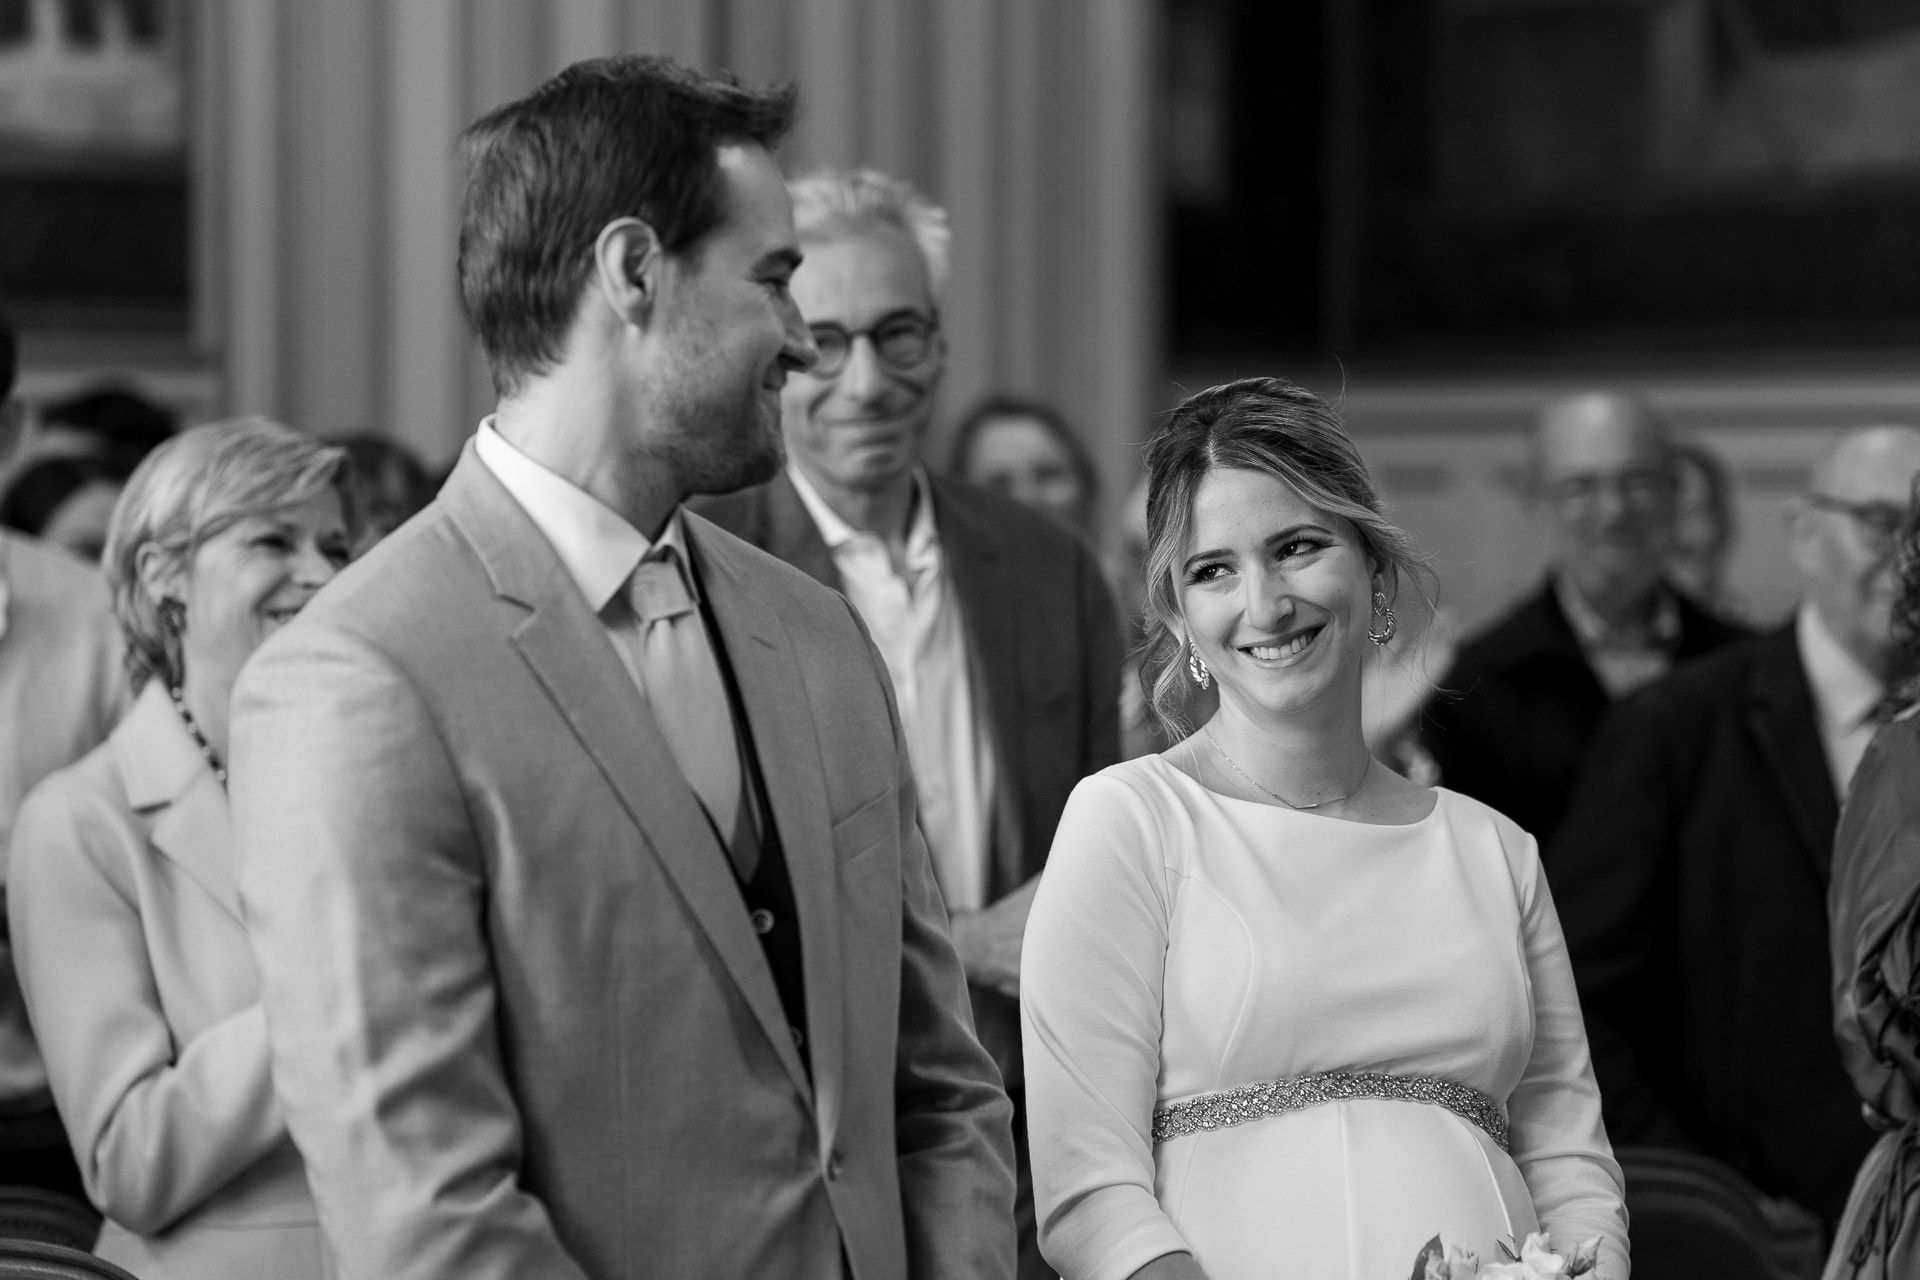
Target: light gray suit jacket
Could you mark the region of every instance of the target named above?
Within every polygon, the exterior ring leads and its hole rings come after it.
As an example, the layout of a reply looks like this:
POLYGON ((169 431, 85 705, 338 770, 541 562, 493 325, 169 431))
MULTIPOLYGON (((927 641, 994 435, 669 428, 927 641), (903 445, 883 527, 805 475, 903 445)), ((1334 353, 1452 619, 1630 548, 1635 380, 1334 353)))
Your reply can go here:
POLYGON ((1010 1107, 968 1023, 964 983, 915 819, 914 795, 883 666, 845 600, 693 516, 687 540, 737 683, 792 880, 800 926, 812 1073, 801 1060, 728 862, 607 635, 536 528, 469 449, 434 506, 337 579, 248 665, 235 695, 232 781, 245 902, 264 985, 276 1080, 343 1274, 365 1280, 723 1277, 1002 1277, 1012 1272, 1010 1107))

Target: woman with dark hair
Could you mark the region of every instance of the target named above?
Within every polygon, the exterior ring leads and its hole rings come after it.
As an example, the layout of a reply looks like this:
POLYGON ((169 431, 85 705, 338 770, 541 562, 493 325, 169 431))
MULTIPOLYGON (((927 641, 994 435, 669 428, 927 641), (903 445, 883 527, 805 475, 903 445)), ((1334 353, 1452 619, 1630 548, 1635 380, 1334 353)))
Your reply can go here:
POLYGON ((1086 449, 1057 410, 1041 402, 1008 396, 995 396, 980 403, 963 418, 955 436, 952 473, 964 481, 1000 493, 1051 518, 1085 538, 1091 538, 1098 495, 1098 474, 1086 449))
POLYGON ((128 474, 94 457, 56 455, 33 461, 13 476, 0 496, 0 524, 59 547, 90 563, 97 563, 103 553, 110 516, 128 474))
POLYGON ((1183 402, 1149 446, 1149 674, 1154 708, 1180 741, 1082 781, 1063 815, 1025 938, 1022 987, 1029 1105, 1042 1250, 1067 1279, 1402 1276, 1433 1234, 1492 1258, 1499 1241, 1546 1229, 1564 1245, 1597 1236, 1606 1280, 1628 1276, 1620 1175, 1606 1140, 1567 954, 1531 836, 1474 799, 1413 784, 1373 759, 1362 734, 1362 670, 1394 636, 1397 587, 1426 573, 1407 536, 1385 519, 1364 465, 1332 408, 1281 379, 1251 379, 1204 391, 1183 402), (1217 708, 1194 730, 1187 723, 1196 696, 1217 691, 1217 708))
POLYGON ((356 559, 432 502, 437 486, 418 457, 404 445, 372 432, 344 436, 332 442, 347 454, 349 484, 360 534, 353 553, 356 559))
POLYGON ((148 1280, 300 1280, 325 1275, 317 1220, 303 1167, 274 1094, 258 980, 240 912, 225 787, 228 703, 234 679, 255 648, 294 615, 344 564, 350 543, 344 455, 274 422, 245 419, 193 428, 160 446, 135 471, 113 514, 104 564, 138 697, 104 745, 34 788, 19 811, 9 868, 7 909, 20 987, 85 1187, 107 1220, 96 1251, 148 1280))
POLYGON ((1883 1134, 1862 1165, 1829 1256, 1825 1280, 1905 1280, 1920 1273, 1920 483, 1918 477, 1894 551, 1896 591, 1890 621, 1896 650, 1879 716, 1882 722, 1852 778, 1836 836, 1829 897, 1837 1038, 1845 1066, 1863 1101, 1864 1114, 1883 1134))
POLYGON ((104 464, 123 481, 151 451, 178 432, 178 419, 171 410, 126 386, 107 381, 45 406, 39 411, 34 448, 37 453, 94 458, 104 464))
POLYGON ((1714 450, 1696 441, 1676 442, 1669 452, 1676 483, 1672 534, 1666 567, 1668 578, 1694 601, 1727 617, 1736 613, 1727 594, 1726 570, 1739 531, 1732 474, 1725 461, 1714 450))

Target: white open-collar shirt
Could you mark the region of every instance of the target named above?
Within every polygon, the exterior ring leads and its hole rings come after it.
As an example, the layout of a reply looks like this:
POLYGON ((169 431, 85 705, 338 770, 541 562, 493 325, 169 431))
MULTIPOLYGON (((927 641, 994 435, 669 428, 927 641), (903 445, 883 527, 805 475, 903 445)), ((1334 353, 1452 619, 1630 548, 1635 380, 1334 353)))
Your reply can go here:
POLYGON ((1852 777, 1877 727, 1870 716, 1884 694, 1884 684, 1847 652, 1812 605, 1804 602, 1796 613, 1795 630, 1802 665, 1812 691, 1823 750, 1834 782, 1836 798, 1844 801, 1852 777))
POLYGON ((851 526, 834 512, 796 467, 787 473, 833 557, 846 597, 860 614, 881 653, 895 691, 920 801, 921 825, 936 876, 950 910, 976 910, 986 905, 995 765, 985 716, 976 699, 964 618, 938 536, 930 486, 922 470, 914 472, 915 495, 901 565, 897 569, 884 539, 851 526))

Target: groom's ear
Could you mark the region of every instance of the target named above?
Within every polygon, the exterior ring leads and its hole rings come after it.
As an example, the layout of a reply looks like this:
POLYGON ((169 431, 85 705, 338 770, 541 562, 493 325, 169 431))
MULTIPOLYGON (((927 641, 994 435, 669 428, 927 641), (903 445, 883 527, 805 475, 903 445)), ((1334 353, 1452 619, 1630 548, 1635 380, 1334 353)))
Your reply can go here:
POLYGON ((595 240, 593 286, 621 324, 647 326, 657 313, 666 254, 653 227, 638 217, 622 217, 604 226, 595 240))

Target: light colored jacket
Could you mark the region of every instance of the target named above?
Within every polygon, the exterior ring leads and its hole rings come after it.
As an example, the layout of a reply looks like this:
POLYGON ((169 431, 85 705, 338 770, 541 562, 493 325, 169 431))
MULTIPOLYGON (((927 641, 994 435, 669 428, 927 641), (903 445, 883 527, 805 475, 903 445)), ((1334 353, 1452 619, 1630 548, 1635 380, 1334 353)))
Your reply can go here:
POLYGON ((151 682, 107 742, 30 793, 16 825, 8 906, 21 989, 88 1192, 109 1220, 97 1251, 147 1280, 296 1280, 324 1275, 314 1204, 271 1087, 265 1023, 236 889, 226 797, 159 685, 151 682))
POLYGON ((928 863, 884 668, 844 599, 692 515, 686 542, 749 725, 799 914, 807 1044, 803 1061, 726 856, 603 626, 529 517, 469 449, 433 506, 338 577, 242 672, 233 707, 233 792, 247 916, 261 967, 278 1086, 343 1275, 360 1280, 631 1280, 644 1276, 795 1277, 934 1280, 1009 1277, 1013 1265, 1010 1106, 969 1026, 964 982, 928 863))

